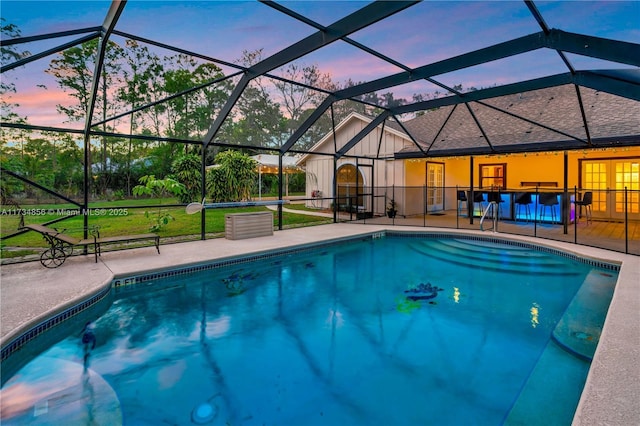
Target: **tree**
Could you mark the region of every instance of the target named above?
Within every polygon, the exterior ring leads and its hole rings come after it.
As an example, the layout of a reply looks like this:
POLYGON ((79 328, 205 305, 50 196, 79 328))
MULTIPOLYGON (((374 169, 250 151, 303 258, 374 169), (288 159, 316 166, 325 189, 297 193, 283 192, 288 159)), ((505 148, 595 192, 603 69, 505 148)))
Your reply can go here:
POLYGON ((51 135, 55 150, 55 160, 56 164, 54 168, 55 174, 55 189, 68 197, 72 197, 78 195, 82 189, 84 176, 82 165, 82 152, 77 143, 70 134, 64 134, 62 135, 51 135))
MULTIPOLYGON (((3 120, 8 121, 12 121, 25 122, 24 118, 18 116, 13 110, 18 104, 7 102, 10 97, 9 93, 15 93, 16 90, 15 85, 4 73, 0 81, 0 112, 3 120)), ((17 50, 13 45, 0 45, 0 59, 2 64, 6 64, 30 56, 30 52, 17 50)), ((13 24, 7 24, 5 19, 0 17, 0 34, 3 39, 7 39, 20 37, 21 33, 18 27, 13 24)))
POLYGON ((262 147, 279 147, 282 143, 286 134, 285 120, 280 111, 279 105, 273 102, 266 91, 253 81, 245 89, 242 96, 238 101, 236 105, 240 118, 233 125, 233 129, 231 135, 232 139, 232 143, 262 147))
POLYGON ((185 189, 179 196, 180 203, 186 203, 192 202, 199 199, 201 195, 201 160, 199 156, 194 154, 185 154, 175 159, 172 165, 172 172, 178 182, 184 185, 185 189))
MULTIPOLYGON (((0 126, 0 145, 2 149, 0 152, 0 160, 3 166, 12 171, 20 171, 22 164, 23 150, 24 144, 30 132, 25 130, 8 128, 4 126, 0 126), (21 147, 19 154, 15 152, 14 146, 17 141, 21 147), (14 155, 19 155, 19 158, 15 158, 14 155)), ((0 116, 3 122, 9 122, 26 123, 26 117, 22 117, 14 111, 19 105, 10 101, 12 93, 16 92, 15 84, 5 72, 0 80, 0 116)), ((0 46, 0 60, 2 64, 7 64, 31 55, 28 51, 20 51, 12 45, 3 45, 0 46)), ((7 24, 4 18, 0 18, 0 36, 4 39, 20 37, 21 33, 18 27, 13 24, 7 24)), ((11 196, 10 192, 14 189, 23 188, 22 184, 16 185, 4 185, 4 192, 5 196, 11 196)))
MULTIPOLYGON (((286 127, 286 138, 290 136, 327 96, 324 92, 309 88, 315 87, 331 91, 335 90, 336 86, 328 73, 323 74, 316 65, 308 65, 292 63, 282 69, 282 74, 287 79, 301 84, 290 83, 276 80, 274 86, 285 113, 286 127)), ((315 137, 321 137, 330 130, 330 120, 319 120, 316 126, 304 135, 296 146, 300 149, 308 149, 316 142, 315 137)))
MULTIPOLYGON (((52 60, 45 72, 53 76, 62 90, 78 102, 70 105, 57 104, 57 110, 68 117, 70 121, 93 120, 93 117, 86 117, 92 94, 91 92, 97 58, 98 40, 91 40, 78 46, 67 49, 59 53, 57 58, 52 60)), ((121 68, 120 61, 123 55, 123 50, 114 42, 108 42, 104 62, 101 72, 99 88, 96 92, 94 110, 102 121, 106 120, 109 114, 119 110, 121 105, 114 99, 109 99, 109 91, 120 86, 119 72, 121 68)), ((101 165, 98 169, 100 173, 100 193, 107 189, 109 168, 108 159, 108 137, 101 137, 101 165)), ((105 122, 102 127, 102 131, 113 130, 105 122)))
MULTIPOLYGON (((206 87, 197 91, 198 101, 194 106, 192 110, 192 117, 193 127, 196 131, 195 135, 199 140, 205 135, 217 115, 227 100, 231 91, 231 85, 228 79, 206 87)), ((193 72, 193 80, 196 85, 200 85, 223 78, 224 74, 220 68, 214 64, 206 63, 198 66, 193 72)))
POLYGON ((258 163, 250 157, 237 151, 228 150, 221 152, 216 155, 216 167, 212 168, 207 175, 207 191, 210 198, 215 202, 236 202, 250 199, 252 188, 256 181, 258 175, 257 170, 258 163))
MULTIPOLYGON (((146 46, 141 46, 136 40, 126 40, 124 49, 125 65, 122 70, 125 83, 118 91, 118 96, 120 100, 132 110, 150 102, 150 97, 153 92, 154 84, 151 83, 154 79, 158 71, 159 63, 159 59, 157 55, 151 53, 146 46)), ((125 162, 126 166, 125 176, 125 192, 127 196, 131 194, 130 188, 132 177, 132 166, 134 146, 133 145, 133 138, 129 137, 128 141, 126 158, 125 162)), ((130 114, 130 134, 134 134, 140 127, 144 127, 145 114, 143 110, 130 114)), ((159 111, 155 108, 152 108, 151 113, 159 111)))
MULTIPOLYGON (((231 143, 264 147, 280 147, 286 136, 286 122, 280 110, 280 105, 272 100, 264 77, 256 77, 248 84, 234 108, 235 117, 229 117, 229 119, 236 119, 228 136, 231 143)), ((252 52, 244 50, 242 56, 237 62, 248 68, 262 59, 262 48, 252 52)))
MULTIPOLYGON (((188 139, 190 134, 191 124, 190 110, 193 94, 189 93, 173 98, 166 102, 167 110, 167 127, 165 130, 166 136, 188 139)), ((193 68, 196 64, 194 59, 181 54, 172 57, 171 62, 179 67, 176 69, 166 69, 163 75, 164 80, 163 87, 167 95, 174 95, 194 87, 193 75, 189 68, 193 68)))
POLYGON ((279 94, 284 109, 287 114, 287 118, 294 122, 298 122, 306 110, 317 107, 324 99, 327 95, 325 93, 309 88, 314 87, 329 90, 333 90, 335 86, 332 81, 330 74, 322 74, 316 65, 303 65, 292 63, 282 69, 283 76, 287 79, 301 84, 290 83, 278 80, 274 81, 274 86, 279 94))
MULTIPOLYGON (((160 199, 159 203, 161 206, 163 198, 169 195, 179 196, 184 190, 184 185, 171 178, 157 179, 152 175, 141 177, 139 181, 141 184, 134 187, 133 192, 135 196, 146 195, 156 197, 160 199)), ((145 217, 150 220, 150 231, 155 232, 159 231, 171 221, 176 220, 167 210, 159 207, 155 214, 145 210, 145 217)))

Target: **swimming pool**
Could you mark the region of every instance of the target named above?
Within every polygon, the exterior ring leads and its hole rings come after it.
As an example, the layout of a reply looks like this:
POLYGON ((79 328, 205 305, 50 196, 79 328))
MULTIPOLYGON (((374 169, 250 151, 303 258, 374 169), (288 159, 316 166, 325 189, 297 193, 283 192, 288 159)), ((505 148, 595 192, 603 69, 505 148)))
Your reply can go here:
POLYGON ((574 315, 597 303, 601 325, 607 304, 602 306, 603 294, 610 299, 616 272, 524 246, 507 245, 476 239, 411 238, 387 236, 261 259, 256 263, 243 263, 121 288, 110 310, 93 324, 97 342, 84 371, 80 323, 76 334, 49 349, 4 386, 3 393, 17 388, 27 389, 39 377, 39 390, 57 382, 18 409, 6 410, 7 401, 3 394, 3 411, 15 414, 3 422, 38 421, 49 423, 53 417, 82 420, 111 413, 126 424, 203 422, 243 424, 499 424, 552 415, 556 423, 570 423, 587 372, 589 352, 595 348, 598 317, 587 324, 575 321, 574 315))

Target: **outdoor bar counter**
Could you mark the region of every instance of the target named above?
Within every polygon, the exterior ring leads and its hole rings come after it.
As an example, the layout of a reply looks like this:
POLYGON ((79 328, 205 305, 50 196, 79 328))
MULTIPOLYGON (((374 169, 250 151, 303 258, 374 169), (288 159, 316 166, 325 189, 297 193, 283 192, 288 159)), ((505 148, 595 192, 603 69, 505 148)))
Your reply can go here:
MULTIPOLYGON (((504 220, 527 221, 535 221, 556 224, 572 223, 574 215, 574 203, 565 203, 565 192, 551 189, 524 189, 520 191, 500 191, 480 189, 474 191, 474 202, 467 191, 467 198, 473 210, 474 217, 480 217, 491 201, 496 201, 499 205, 499 218, 504 220), (567 204, 570 208, 570 214, 567 214, 567 204)), ((568 193, 569 198, 572 202, 574 198, 573 193, 568 193)))

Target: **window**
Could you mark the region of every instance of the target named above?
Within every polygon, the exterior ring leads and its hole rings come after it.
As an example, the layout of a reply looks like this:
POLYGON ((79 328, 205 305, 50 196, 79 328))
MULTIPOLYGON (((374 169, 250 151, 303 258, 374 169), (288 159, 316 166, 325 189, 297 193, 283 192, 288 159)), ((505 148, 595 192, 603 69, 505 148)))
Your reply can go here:
POLYGON ((479 172, 480 182, 480 188, 501 189, 506 189, 506 163, 501 163, 499 164, 481 164, 479 172))
POLYGON ((362 206, 363 204, 364 180, 362 175, 358 169, 352 164, 347 164, 341 166, 337 171, 338 199, 338 205, 357 206, 362 206))

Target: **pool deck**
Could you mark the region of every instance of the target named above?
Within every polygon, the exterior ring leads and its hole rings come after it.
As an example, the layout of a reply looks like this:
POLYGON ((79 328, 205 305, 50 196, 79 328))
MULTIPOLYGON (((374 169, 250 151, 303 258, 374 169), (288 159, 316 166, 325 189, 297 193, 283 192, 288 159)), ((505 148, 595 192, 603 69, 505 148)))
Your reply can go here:
POLYGON ((256 253, 387 230, 392 231, 425 232, 432 231, 502 237, 513 240, 531 242, 584 256, 621 264, 620 275, 600 340, 574 420, 573 425, 639 425, 640 419, 640 257, 584 246, 529 237, 466 230, 338 223, 327 225, 278 231, 271 236, 240 240, 219 239, 162 245, 159 256, 153 247, 103 253, 98 263, 94 263, 93 255, 71 257, 58 269, 45 269, 38 261, 1 266, 0 279, 0 346, 4 346, 20 334, 54 314, 74 305, 110 285, 113 278, 120 278, 142 273, 203 263, 218 259, 256 253))

